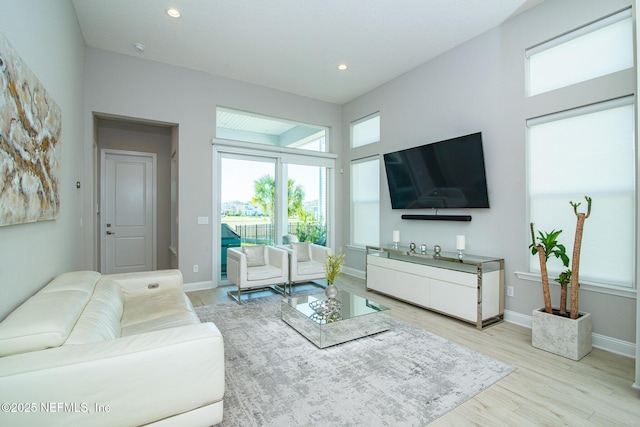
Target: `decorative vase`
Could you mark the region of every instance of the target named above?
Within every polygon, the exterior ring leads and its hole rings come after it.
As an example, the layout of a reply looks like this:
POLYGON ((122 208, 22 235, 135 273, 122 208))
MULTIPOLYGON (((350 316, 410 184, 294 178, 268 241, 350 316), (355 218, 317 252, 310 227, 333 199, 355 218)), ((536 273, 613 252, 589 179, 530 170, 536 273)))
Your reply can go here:
POLYGON ((326 287, 325 292, 326 296, 330 299, 334 299, 337 297, 338 293, 338 288, 332 283, 326 287))
POLYGON ((577 320, 553 314, 546 313, 543 308, 533 311, 532 322, 532 346, 576 361, 581 359, 591 351, 592 347, 592 326, 590 313, 581 313, 577 320))

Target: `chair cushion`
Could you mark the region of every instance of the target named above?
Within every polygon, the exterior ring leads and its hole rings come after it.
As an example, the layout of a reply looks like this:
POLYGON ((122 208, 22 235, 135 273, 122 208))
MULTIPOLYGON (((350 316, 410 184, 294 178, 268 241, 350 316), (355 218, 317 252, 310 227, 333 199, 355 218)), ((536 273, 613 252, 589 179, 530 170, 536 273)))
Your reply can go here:
POLYGON ((300 242, 298 243, 294 242, 290 244, 292 248, 296 253, 298 262, 306 262, 311 260, 310 246, 308 242, 300 242))
POLYGON ((271 265, 263 265, 265 266, 247 267, 247 281, 256 281, 274 278, 282 277, 283 273, 281 269, 271 265))
POLYGON ((324 274, 325 272, 324 265, 316 261, 309 261, 305 262, 299 262, 297 265, 297 273, 299 276, 310 275, 324 274))
POLYGON ((244 246, 242 249, 247 258, 247 267, 253 267, 262 266, 266 265, 264 253, 265 251, 265 245, 257 245, 255 246, 244 246))

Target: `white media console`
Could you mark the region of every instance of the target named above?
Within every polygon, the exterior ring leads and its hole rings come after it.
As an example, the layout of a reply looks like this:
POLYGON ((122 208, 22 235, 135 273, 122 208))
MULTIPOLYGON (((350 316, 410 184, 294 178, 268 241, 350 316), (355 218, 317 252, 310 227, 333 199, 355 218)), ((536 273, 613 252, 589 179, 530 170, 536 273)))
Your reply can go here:
POLYGON ((366 250, 366 288, 424 308, 448 315, 474 324, 480 329, 503 320, 504 314, 504 259, 465 255, 460 261, 456 253, 443 252, 439 255, 423 253, 405 248, 372 247, 368 246, 366 250))

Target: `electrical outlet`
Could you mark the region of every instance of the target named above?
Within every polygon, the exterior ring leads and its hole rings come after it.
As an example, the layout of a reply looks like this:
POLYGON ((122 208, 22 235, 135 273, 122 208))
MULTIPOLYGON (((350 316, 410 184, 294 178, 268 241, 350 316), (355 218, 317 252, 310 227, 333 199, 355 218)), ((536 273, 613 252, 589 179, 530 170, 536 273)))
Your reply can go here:
POLYGON ((514 297, 514 290, 513 286, 507 286, 507 296, 510 297, 514 297))
POLYGON ((194 264, 193 267, 193 271, 194 273, 198 273, 199 269, 199 266, 196 264, 194 264))

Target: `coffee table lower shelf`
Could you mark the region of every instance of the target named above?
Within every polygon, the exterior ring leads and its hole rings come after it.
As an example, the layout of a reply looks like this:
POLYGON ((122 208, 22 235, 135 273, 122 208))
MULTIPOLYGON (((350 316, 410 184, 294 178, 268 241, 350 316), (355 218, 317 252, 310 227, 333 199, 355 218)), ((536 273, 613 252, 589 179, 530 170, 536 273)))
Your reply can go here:
POLYGON ((389 308, 370 300, 345 291, 339 291, 337 298, 341 303, 341 309, 334 316, 321 316, 309 306, 316 301, 327 301, 325 293, 307 296, 293 297, 283 299, 281 305, 281 319, 318 347, 324 348, 360 338, 389 330, 391 318, 382 312, 389 310, 389 308))

